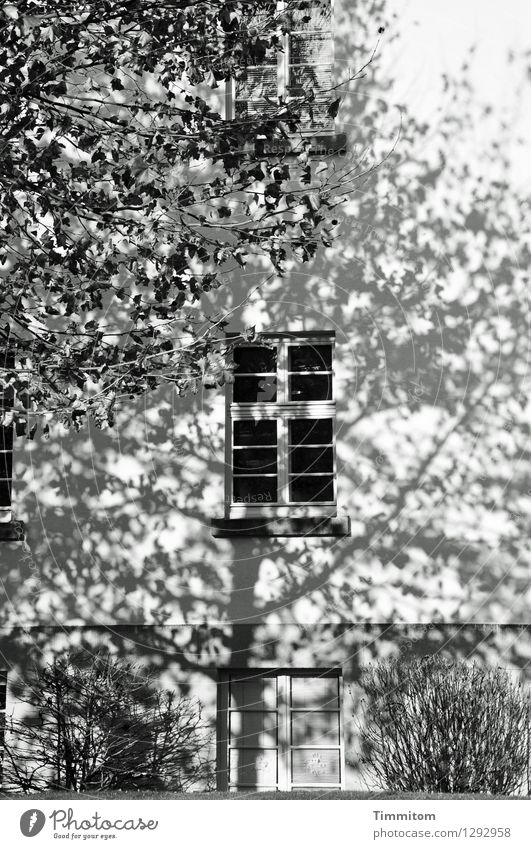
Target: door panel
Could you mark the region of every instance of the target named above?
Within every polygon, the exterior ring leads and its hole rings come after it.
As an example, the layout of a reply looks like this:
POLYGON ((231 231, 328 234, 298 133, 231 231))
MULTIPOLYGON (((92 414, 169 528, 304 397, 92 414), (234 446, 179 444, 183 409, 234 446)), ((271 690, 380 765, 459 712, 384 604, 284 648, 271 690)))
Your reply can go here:
POLYGON ((339 712, 321 712, 291 711, 291 745, 296 746, 339 746, 340 741, 339 712))
POLYGON ((277 779, 277 750, 244 748, 230 750, 230 784, 249 787, 260 787, 266 785, 276 785, 277 779))
POLYGON ((292 749, 292 783, 297 784, 340 784, 340 750, 308 749, 292 749))

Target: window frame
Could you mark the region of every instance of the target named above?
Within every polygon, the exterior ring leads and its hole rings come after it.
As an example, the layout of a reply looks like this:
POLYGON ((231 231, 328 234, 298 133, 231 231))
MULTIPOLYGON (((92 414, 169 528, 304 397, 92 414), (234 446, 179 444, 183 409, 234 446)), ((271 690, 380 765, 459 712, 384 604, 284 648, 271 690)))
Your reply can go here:
POLYGON ((271 790, 278 792, 289 792, 300 789, 315 789, 344 790, 346 761, 343 710, 343 676, 341 667, 326 668, 262 668, 248 669, 232 668, 218 670, 216 741, 216 765, 217 789, 224 792, 271 790), (232 785, 230 778, 230 751, 247 747, 231 746, 230 730, 231 714, 241 712, 241 706, 232 708, 230 704, 230 685, 232 676, 236 677, 276 679, 277 693, 277 708, 256 708, 256 713, 277 713, 277 747, 257 747, 264 750, 277 751, 277 779, 275 784, 244 784, 232 785), (312 782, 299 783, 293 781, 293 751, 313 750, 339 751, 339 779, 338 783, 312 782), (338 713, 338 745, 292 744, 291 713, 338 713), (292 708, 290 690, 293 678, 333 678, 337 680, 338 692, 338 708, 292 708))
POLYGON ((332 518, 337 516, 336 404, 335 397, 335 331, 319 331, 302 333, 261 333, 256 343, 242 344, 237 347, 259 347, 262 340, 277 346, 277 400, 273 402, 233 402, 234 384, 227 384, 225 435, 225 519, 309 517, 332 518), (257 421, 270 419, 277 420, 277 497, 281 499, 274 503, 246 504, 234 501, 233 428, 235 421, 257 421), (292 419, 330 419, 332 423, 332 473, 309 473, 313 476, 332 476, 333 500, 297 502, 289 500, 290 467, 289 423, 292 419), (331 400, 319 401, 289 401, 289 348, 305 345, 329 345, 331 349, 331 400))
MULTIPOLYGON (((290 36, 305 31, 296 29, 282 34, 282 48, 277 51, 277 96, 289 100, 289 89, 291 58, 290 36)), ((235 77, 225 80, 224 109, 225 120, 236 120, 236 82, 235 77)), ((329 127, 321 127, 317 124, 309 124, 300 128, 297 134, 304 138, 333 135, 334 131, 335 120, 331 118, 329 127)), ((331 75, 332 91, 335 83, 334 72, 335 57, 334 44, 334 0, 329 0, 330 4, 330 62, 321 62, 312 67, 331 66, 331 75)), ((281 15, 286 9, 286 0, 276 0, 276 14, 281 15)), ((253 69, 261 66, 248 66, 253 69)))

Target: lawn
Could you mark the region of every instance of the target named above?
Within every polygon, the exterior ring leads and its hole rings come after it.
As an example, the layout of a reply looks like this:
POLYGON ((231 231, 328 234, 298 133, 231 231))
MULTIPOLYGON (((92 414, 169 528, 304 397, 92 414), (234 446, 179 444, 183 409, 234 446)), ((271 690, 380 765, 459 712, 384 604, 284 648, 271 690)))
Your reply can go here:
POLYGON ((124 800, 177 800, 181 801, 206 800, 214 801, 227 800, 235 801, 250 800, 284 800, 288 801, 303 800, 377 800, 381 799, 408 800, 471 800, 528 800, 529 797, 503 796, 495 796, 484 794, 451 794, 407 793, 335 791, 329 793, 312 791, 230 793, 226 792, 192 793, 150 792, 151 791, 123 792, 116 791, 99 794, 86 794, 46 792, 28 795, 0 793, 0 800, 28 799, 35 800, 82 800, 101 799, 124 800))

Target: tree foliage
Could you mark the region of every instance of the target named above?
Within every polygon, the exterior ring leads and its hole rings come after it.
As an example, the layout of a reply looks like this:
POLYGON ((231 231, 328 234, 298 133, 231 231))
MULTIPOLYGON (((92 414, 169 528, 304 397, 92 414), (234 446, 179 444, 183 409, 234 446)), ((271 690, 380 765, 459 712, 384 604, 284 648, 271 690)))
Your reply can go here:
POLYGON ((145 788, 184 791, 196 782, 208 784, 211 778, 211 764, 208 757, 209 736, 201 716, 201 705, 197 700, 154 688, 154 680, 132 664, 103 654, 73 653, 60 656, 36 673, 24 706, 27 713, 21 718, 8 717, 5 742, 3 779, 6 786, 28 792, 49 788, 80 792, 145 788))
MULTIPOLYGON (((14 415, 23 429, 28 415, 52 413, 66 424, 79 424, 89 408, 97 422, 113 424, 116 399, 141 394, 168 379, 183 394, 202 382, 223 383, 228 376, 223 363, 225 317, 208 311, 208 295, 253 257, 261 257, 280 275, 290 258, 305 261, 333 239, 333 209, 342 178, 321 162, 320 170, 311 165, 308 139, 300 134, 318 99, 328 101, 330 116, 338 111, 334 91, 317 92, 311 80, 289 96, 269 99, 266 112, 223 119, 211 92, 230 79, 245 80, 248 66, 260 64, 280 50, 294 11, 291 2, 280 15, 270 0, 207 3, 89 0, 23 0, 0 9, 2 89, 0 171, 1 224, 0 263, 1 341, 18 355, 16 370, 3 361, 3 379, 17 390, 14 415), (298 156, 286 156, 295 146, 298 156)), ((309 3, 302 0, 295 12, 304 19, 309 3)))
POLYGON ((528 695, 512 681, 505 670, 446 660, 438 654, 417 659, 394 658, 376 663, 368 669, 362 684, 367 696, 362 738, 368 775, 385 789, 395 792, 426 792, 512 794, 523 787, 529 769, 530 704, 528 695))

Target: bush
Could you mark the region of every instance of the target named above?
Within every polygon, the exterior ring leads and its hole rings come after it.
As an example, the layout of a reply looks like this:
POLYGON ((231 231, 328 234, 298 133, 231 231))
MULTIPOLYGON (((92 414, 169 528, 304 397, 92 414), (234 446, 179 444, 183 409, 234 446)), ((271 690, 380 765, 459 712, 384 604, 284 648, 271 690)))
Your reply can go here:
POLYGON ((529 757, 530 707, 528 697, 503 669, 484 669, 475 664, 448 661, 438 656, 416 659, 395 659, 379 662, 369 667, 363 683, 367 697, 361 732, 364 765, 369 776, 389 791, 512 794, 522 789, 528 773, 529 757))
POLYGON ((54 789, 82 792, 139 789, 185 791, 194 783, 211 784, 212 766, 208 758, 209 736, 201 717, 201 706, 198 700, 155 689, 153 678, 128 662, 102 654, 93 655, 84 652, 75 656, 67 655, 58 658, 36 673, 26 703, 26 715, 20 720, 12 718, 7 721, 4 757, 4 786, 26 792, 54 789))

